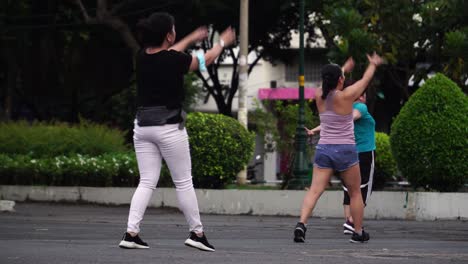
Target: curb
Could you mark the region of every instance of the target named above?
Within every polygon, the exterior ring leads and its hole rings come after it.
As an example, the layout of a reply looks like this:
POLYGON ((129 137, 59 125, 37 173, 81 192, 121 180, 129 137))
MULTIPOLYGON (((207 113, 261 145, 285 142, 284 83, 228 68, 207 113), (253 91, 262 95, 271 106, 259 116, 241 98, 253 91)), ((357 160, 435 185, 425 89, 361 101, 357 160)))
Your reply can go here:
MULTIPOLYGON (((365 217, 371 219, 435 220, 468 220, 468 193, 403 192, 375 191, 372 195, 365 210, 365 217)), ((236 215, 240 214, 298 216, 305 191, 277 190, 222 190, 198 189, 196 192, 201 213, 236 215)), ((129 205, 135 188, 97 187, 66 187, 44 186, 22 186, 0 185, 0 199, 20 202, 27 201, 50 202, 83 202, 107 205, 129 205)), ((342 201, 343 197, 342 191, 325 191, 314 210, 314 217, 343 217, 342 201)), ((175 188, 158 188, 154 193, 149 205, 151 207, 178 207, 175 188)))

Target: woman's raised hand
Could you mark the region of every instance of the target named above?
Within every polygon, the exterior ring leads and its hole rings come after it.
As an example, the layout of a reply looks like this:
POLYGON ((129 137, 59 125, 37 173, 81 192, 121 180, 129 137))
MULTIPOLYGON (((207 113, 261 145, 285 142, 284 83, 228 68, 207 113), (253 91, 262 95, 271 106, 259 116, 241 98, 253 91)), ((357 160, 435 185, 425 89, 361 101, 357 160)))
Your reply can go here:
POLYGON ((352 57, 349 57, 344 64, 342 68, 343 72, 346 73, 352 72, 353 69, 355 65, 355 63, 352 57))
POLYGON ((383 60, 375 51, 372 55, 367 54, 367 57, 370 64, 375 64, 373 65, 378 66, 382 64, 383 60))
POLYGON ((207 38, 208 36, 208 30, 206 26, 202 26, 198 28, 191 33, 193 42, 198 42, 203 40, 207 38))
POLYGON ((235 42, 236 38, 236 34, 234 29, 232 27, 228 27, 222 32, 220 36, 220 40, 223 40, 226 47, 231 45, 235 42))

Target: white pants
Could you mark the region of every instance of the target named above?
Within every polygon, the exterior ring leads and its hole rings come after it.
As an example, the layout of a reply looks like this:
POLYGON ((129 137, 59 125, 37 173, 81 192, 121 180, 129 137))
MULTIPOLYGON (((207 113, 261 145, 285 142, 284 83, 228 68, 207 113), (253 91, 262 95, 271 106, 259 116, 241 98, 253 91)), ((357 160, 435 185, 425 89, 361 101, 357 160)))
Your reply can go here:
POLYGON ((192 171, 188 137, 186 129, 180 130, 177 124, 172 124, 161 126, 157 126, 139 127, 135 121, 134 134, 134 143, 140 176, 139 184, 132 198, 129 214, 127 232, 140 233, 140 222, 142 221, 145 211, 158 182, 160 175, 162 159, 164 159, 170 171, 175 186, 180 209, 183 213, 189 226, 189 231, 199 232, 203 232, 203 227, 200 220, 198 204, 192 181, 192 171))

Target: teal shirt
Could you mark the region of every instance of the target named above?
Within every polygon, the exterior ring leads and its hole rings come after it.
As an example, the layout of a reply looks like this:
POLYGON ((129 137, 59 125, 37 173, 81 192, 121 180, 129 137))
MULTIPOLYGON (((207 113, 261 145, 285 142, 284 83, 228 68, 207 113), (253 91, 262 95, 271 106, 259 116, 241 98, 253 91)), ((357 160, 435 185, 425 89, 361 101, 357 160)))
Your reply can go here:
POLYGON ((358 152, 365 152, 372 151, 376 149, 375 140, 375 121, 368 111, 367 107, 364 103, 358 102, 353 103, 353 109, 357 110, 361 113, 361 117, 354 121, 354 130, 356 145, 358 152))

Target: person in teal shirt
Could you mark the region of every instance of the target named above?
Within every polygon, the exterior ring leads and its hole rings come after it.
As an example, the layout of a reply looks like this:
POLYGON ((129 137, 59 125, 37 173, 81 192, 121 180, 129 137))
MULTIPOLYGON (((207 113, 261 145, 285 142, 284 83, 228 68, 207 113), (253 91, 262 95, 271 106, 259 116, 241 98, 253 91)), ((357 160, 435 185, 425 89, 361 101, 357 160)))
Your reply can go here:
MULTIPOLYGON (((372 191, 373 179, 375 164, 375 151, 376 147, 375 140, 375 121, 369 112, 366 105, 366 94, 365 91, 353 105, 354 130, 356 145, 358 151, 361 177, 361 191, 364 204, 366 205, 372 191)), ((343 185, 344 195, 344 199, 343 203, 346 222, 343 224, 344 234, 353 234, 354 230, 354 226, 349 207, 350 201, 346 186, 343 185)))

